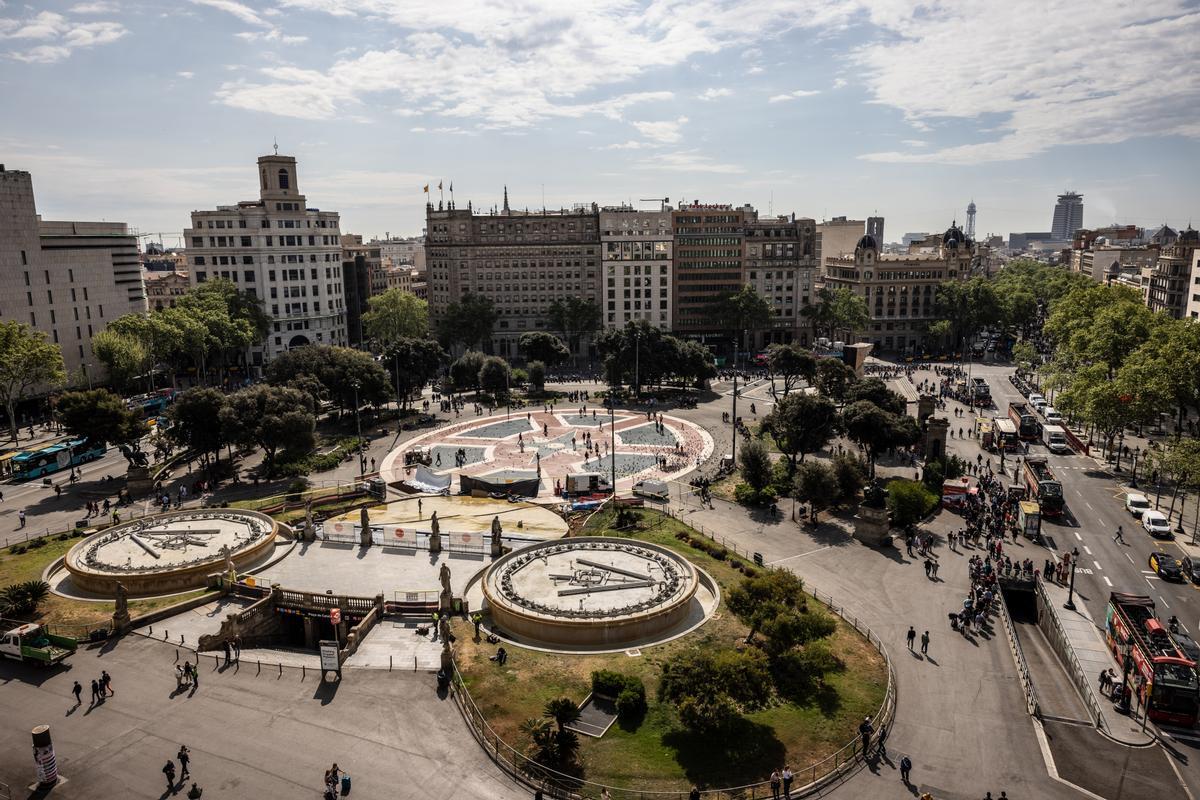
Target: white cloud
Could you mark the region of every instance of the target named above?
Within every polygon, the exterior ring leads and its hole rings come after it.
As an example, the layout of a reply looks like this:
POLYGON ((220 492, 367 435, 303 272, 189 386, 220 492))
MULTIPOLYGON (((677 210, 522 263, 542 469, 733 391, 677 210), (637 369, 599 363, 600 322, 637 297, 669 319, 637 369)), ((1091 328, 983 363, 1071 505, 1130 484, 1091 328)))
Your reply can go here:
POLYGON ((180 71, 175 74, 179 77, 186 79, 192 79, 195 75, 195 73, 191 71, 180 71))
POLYGON ((118 12, 118 7, 116 3, 100 1, 98 2, 87 2, 76 4, 69 9, 70 13, 85 15, 106 14, 118 12))
POLYGON ((1200 79, 1194 67, 1200 11, 1190 0, 1143 0, 1137 4, 1116 0, 1093 0, 1085 6, 1076 0, 1016 0, 1000 5, 981 0, 934 4, 911 1, 872 8, 871 21, 883 29, 883 38, 855 50, 854 62, 875 102, 898 109, 917 131, 941 119, 975 120, 999 133, 977 130, 977 140, 924 153, 882 152, 860 156, 869 161, 967 164, 1028 158, 1060 145, 1116 143, 1144 135, 1200 137, 1200 117, 1194 111, 1200 101, 1200 79), (1104 21, 1105 47, 1097 48, 1077 31, 1082 17, 1104 21))
POLYGON ((843 78, 838 78, 833 81, 832 86, 834 90, 843 88, 848 85, 848 81, 843 78))
POLYGON ((682 116, 674 120, 652 121, 632 121, 631 124, 645 137, 659 143, 675 143, 682 139, 681 127, 688 121, 687 117, 682 116))
POLYGON ((797 90, 787 93, 774 95, 768 98, 768 103, 776 103, 789 101, 794 99, 812 96, 820 94, 820 90, 797 90))
POLYGON ((308 37, 301 35, 288 35, 284 34, 278 29, 272 29, 268 31, 262 31, 240 32, 235 34, 235 37, 244 41, 253 42, 259 41, 276 42, 283 44, 296 44, 308 41, 308 37))
POLYGON ((612 151, 617 150, 632 150, 653 148, 659 145, 649 143, 644 141, 636 140, 629 140, 622 143, 615 143, 595 148, 595 149, 612 151))
POLYGON ((209 7, 232 15, 244 23, 264 27, 273 27, 270 22, 265 20, 252 8, 235 0, 190 0, 194 4, 209 7))
POLYGON ((49 12, 41 12, 35 16, 24 20, 9 18, 0 18, 0 40, 24 40, 45 42, 25 50, 10 51, 6 53, 12 59, 29 63, 54 63, 68 58, 73 50, 112 43, 126 35, 129 31, 120 23, 108 21, 82 23, 73 21, 60 14, 49 12))
MULTIPOLYGON (((520 3, 499 3, 488 0, 407 0, 403 5, 376 0, 280 0, 283 8, 370 19, 371 25, 388 24, 399 30, 393 45, 334 60, 330 66, 287 73, 266 69, 258 80, 221 86, 217 99, 232 106, 303 118, 333 118, 346 106, 364 103, 369 95, 387 92, 391 104, 434 110, 448 116, 469 118, 497 128, 523 128, 548 118, 599 114, 622 119, 626 106, 662 94, 641 92, 613 97, 614 87, 628 86, 658 70, 680 67, 694 58, 732 50, 744 53, 752 67, 761 56, 752 45, 797 29, 822 25, 831 17, 830 3, 817 0, 654 0, 632 5, 626 0, 592 0, 586 3, 564 3, 559 0, 525 0, 520 3), (480 66, 486 64, 488 79, 480 80, 480 66)), ((855 5, 861 0, 834 0, 836 9, 855 5)), ((210 5, 233 0, 206 0, 210 5)))
POLYGON ((655 170, 698 173, 731 174, 739 174, 745 172, 744 168, 737 165, 714 162, 710 157, 700 154, 698 150, 688 150, 662 153, 657 153, 637 162, 634 166, 646 170, 655 170))
POLYGON ((913 139, 905 139, 900 142, 911 147, 925 147, 929 143, 923 140, 913 139))
POLYGON ((697 96, 697 99, 704 101, 711 101, 719 98, 731 96, 733 93, 731 89, 725 88, 709 88, 697 96))

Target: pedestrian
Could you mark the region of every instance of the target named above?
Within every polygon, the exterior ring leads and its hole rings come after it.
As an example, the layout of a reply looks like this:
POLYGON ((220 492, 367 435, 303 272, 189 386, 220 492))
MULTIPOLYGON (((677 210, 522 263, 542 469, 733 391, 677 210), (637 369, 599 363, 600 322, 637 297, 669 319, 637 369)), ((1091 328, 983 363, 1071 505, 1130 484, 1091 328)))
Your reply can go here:
MULTIPOLYGON (((700 790, 694 784, 688 795, 689 800, 701 800, 700 790)), ((610 800, 610 799, 607 793, 607 789, 602 789, 601 800, 610 800)))
POLYGON ((72 692, 74 694, 76 701, 76 706, 81 705, 81 698, 82 686, 78 681, 74 681, 72 692))
POLYGON ((23 529, 26 525, 26 512, 22 509, 18 511, 19 519, 19 527, 23 529))
POLYGON ((231 661, 231 644, 228 638, 222 642, 224 657, 224 663, 227 667, 231 661))
POLYGON ((877 738, 877 751, 879 756, 885 759, 887 758, 887 754, 885 742, 888 732, 886 724, 881 726, 877 738))
POLYGON ((930 636, 928 631, 925 631, 920 638, 921 643, 920 650, 923 655, 928 653, 928 649, 930 640, 930 636))
POLYGON ((180 765, 180 780, 182 781, 188 778, 190 774, 189 772, 190 752, 186 745, 181 745, 177 755, 180 765))
POLYGON ((931 570, 933 579, 936 580, 938 575, 939 563, 940 562, 934 561, 932 563, 931 570))
POLYGON ((916 633, 914 628, 911 625, 906 636, 908 649, 911 651, 914 649, 914 642, 916 638, 916 633))
POLYGON ((780 796, 781 780, 780 774, 778 769, 774 769, 770 775, 770 781, 771 795, 774 800, 779 800, 780 796))
POLYGON ((167 792, 173 792, 175 785, 175 778, 176 772, 174 763, 172 760, 168 760, 162 769, 167 781, 167 792))
POLYGON ((192 680, 193 688, 198 688, 198 660, 196 664, 191 666, 191 676, 192 680))
POLYGON ((912 762, 908 756, 903 756, 900 762, 900 769, 902 780, 906 786, 910 784, 910 773, 912 766, 912 762))
POLYGON ((868 751, 871 736, 873 732, 873 728, 870 722, 869 716, 865 716, 859 727, 862 743, 862 750, 864 754, 868 751))
MULTIPOLYGON (((1113 541, 1118 543, 1125 544, 1123 537, 1123 525, 1118 525, 1116 532, 1113 538, 1113 541)), ((22 523, 23 526, 23 520, 22 523)))
POLYGON ((91 682, 91 704, 95 704, 101 701, 102 698, 99 681, 94 678, 91 682))
POLYGON ((781 776, 784 796, 786 798, 790 798, 791 787, 794 777, 789 765, 785 765, 784 769, 781 776))
POLYGON ((927 578, 931 578, 932 562, 928 557, 924 561, 924 567, 927 578))
POLYGON ((236 634, 233 639, 234 661, 240 664, 240 659, 241 639, 240 634, 236 634))
POLYGON ((106 671, 102 671, 101 684, 103 692, 110 696, 115 695, 115 691, 111 688, 111 677, 106 671))
POLYGON ((197 785, 194 781, 186 796, 190 800, 199 800, 202 796, 203 790, 197 786, 197 785))

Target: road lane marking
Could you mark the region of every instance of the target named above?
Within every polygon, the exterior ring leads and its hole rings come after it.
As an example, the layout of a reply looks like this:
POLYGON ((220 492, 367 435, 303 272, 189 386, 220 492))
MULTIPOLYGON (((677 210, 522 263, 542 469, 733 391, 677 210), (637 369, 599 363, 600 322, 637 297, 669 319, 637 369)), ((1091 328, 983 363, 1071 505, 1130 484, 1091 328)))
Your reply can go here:
POLYGON ((1171 607, 1170 606, 1165 599, 1163 599, 1161 595, 1159 597, 1164 606, 1169 609, 1171 607))
POLYGON ((1088 555, 1092 555, 1092 552, 1089 547, 1085 545, 1084 550, 1088 555))
POLYGON ((1093 562, 1097 569, 1098 570, 1102 570, 1101 564, 1097 563, 1099 562, 1094 560, 1093 562))
POLYGON ((1107 585, 1110 589, 1113 585, 1111 581, 1106 577, 1108 576, 1102 576, 1103 579, 1107 585))
POLYGON ((1079 541, 1082 541, 1082 537, 1078 531, 1075 531, 1074 534, 1079 541))
POLYGON ((1094 509, 1091 503, 1085 501, 1085 505, 1090 509, 1088 510, 1094 510, 1094 509))
POLYGON ((1130 563, 1136 565, 1131 556, 1127 553, 1125 553, 1126 556, 1130 563))

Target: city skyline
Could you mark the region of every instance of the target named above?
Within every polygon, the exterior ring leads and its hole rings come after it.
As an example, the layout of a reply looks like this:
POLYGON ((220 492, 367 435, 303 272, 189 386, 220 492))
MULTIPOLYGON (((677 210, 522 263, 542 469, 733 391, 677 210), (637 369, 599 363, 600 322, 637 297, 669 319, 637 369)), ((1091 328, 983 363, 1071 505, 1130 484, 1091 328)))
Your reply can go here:
POLYGON ((631 202, 650 197, 756 206, 762 213, 886 218, 890 240, 909 230, 942 230, 977 202, 979 235, 1049 229, 1055 197, 1070 186, 1087 196, 1086 227, 1123 223, 1183 228, 1193 219, 1200 168, 1199 126, 1188 110, 1200 95, 1200 82, 1189 69, 1199 11, 1181 2, 1028 5, 1023 13, 971 3, 932 9, 895 4, 777 2, 773 0, 564 4, 389 3, 378 0, 146 2, 61 2, 30 7, 0 4, 0 56, 7 60, 3 89, 12 112, 0 124, 0 161, 33 173, 44 217, 116 219, 170 241, 180 235, 192 210, 255 197, 247 166, 278 142, 281 153, 296 156, 312 204, 341 211, 344 230, 370 236, 419 234, 424 218, 423 185, 454 184, 459 205, 499 206, 505 184, 514 208, 631 202), (1074 26, 1081 13, 1104 22, 1127 58, 1102 57, 1074 26), (1037 57, 1048 46, 1058 54, 1053 66, 1037 57), (1063 86, 1064 69, 1078 79, 1063 86))

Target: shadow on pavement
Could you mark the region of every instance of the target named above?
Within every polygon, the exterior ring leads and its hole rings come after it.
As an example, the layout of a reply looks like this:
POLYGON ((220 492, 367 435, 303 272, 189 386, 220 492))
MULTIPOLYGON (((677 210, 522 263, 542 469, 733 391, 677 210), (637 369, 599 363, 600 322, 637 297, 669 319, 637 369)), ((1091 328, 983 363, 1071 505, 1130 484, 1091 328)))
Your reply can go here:
POLYGON ((1123 746, 1105 737, 1092 728, 1047 720, 1042 723, 1060 777, 1108 800, 1141 800, 1148 797, 1157 800, 1185 800, 1188 796, 1171 767, 1166 752, 1159 746, 1136 748, 1123 746), (1106 769, 1096 769, 1099 764, 1107 765, 1106 769))

